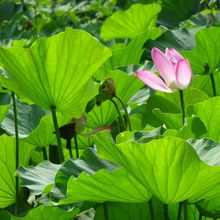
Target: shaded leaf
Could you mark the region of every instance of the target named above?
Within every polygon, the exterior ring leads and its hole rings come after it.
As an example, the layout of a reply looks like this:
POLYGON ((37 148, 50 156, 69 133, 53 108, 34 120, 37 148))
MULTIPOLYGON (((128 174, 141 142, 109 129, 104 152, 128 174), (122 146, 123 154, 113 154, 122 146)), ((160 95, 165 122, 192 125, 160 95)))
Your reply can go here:
POLYGON ((184 52, 184 56, 185 56, 189 59, 193 72, 199 74, 204 74, 213 73, 219 68, 220 62, 220 56, 218 51, 220 50, 220 44, 219 40, 220 34, 220 28, 214 27, 209 27, 211 28, 206 28, 201 30, 197 32, 196 37, 196 48, 190 51, 188 51, 184 52))
POLYGON ((180 22, 185 20, 191 16, 192 15, 197 13, 200 9, 200 0, 193 0, 195 1, 187 0, 175 0, 177 1, 169 0, 163 0, 161 3, 162 9, 161 14, 160 12, 158 22, 161 24, 170 28, 173 28, 177 26, 180 22))

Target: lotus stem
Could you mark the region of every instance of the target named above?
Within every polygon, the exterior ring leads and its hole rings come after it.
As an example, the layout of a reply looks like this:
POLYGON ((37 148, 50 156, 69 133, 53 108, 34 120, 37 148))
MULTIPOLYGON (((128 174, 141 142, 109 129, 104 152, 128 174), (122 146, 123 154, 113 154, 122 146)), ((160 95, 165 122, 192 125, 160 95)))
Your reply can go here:
POLYGON ((183 202, 179 202, 179 206, 178 211, 177 220, 181 220, 181 216, 183 204, 183 202))
POLYGON ((152 202, 152 198, 150 201, 149 199, 148 206, 149 204, 149 208, 151 219, 152 220, 154 220, 154 211, 152 202))
POLYGON ((59 159, 58 150, 58 146, 56 145, 49 145, 49 161, 53 163, 58 164, 60 163, 59 159))
POLYGON ((67 139, 66 145, 66 149, 67 148, 69 152, 70 158, 73 158, 73 155, 71 145, 71 139, 67 139))
POLYGON ((168 209, 168 205, 167 204, 163 204, 164 216, 164 220, 169 220, 168 209))
POLYGON ((184 220, 188 220, 187 209, 187 201, 185 201, 184 204, 184 220))
POLYGON ((103 203, 104 215, 105 220, 109 220, 108 209, 107 204, 105 203, 103 203))
POLYGON ((126 121, 128 125, 129 131, 132 131, 132 129, 129 117, 126 105, 125 104, 122 99, 118 96, 116 94, 115 98, 118 99, 118 100, 121 104, 125 112, 125 115, 126 121))
POLYGON ((75 149, 76 155, 77 160, 79 157, 79 150, 78 146, 77 135, 75 131, 74 133, 74 137, 73 135, 74 139, 75 149))
POLYGON ((119 130, 120 132, 124 131, 125 125, 123 118, 117 104, 113 99, 109 100, 113 103, 118 114, 119 120, 119 130))
POLYGON ((44 160, 48 160, 47 151, 46 152, 46 147, 43 147, 42 150, 44 160))
POLYGON ((37 1, 35 1, 36 3, 34 7, 35 19, 35 31, 34 33, 35 41, 38 37, 38 27, 37 14, 37 1))
MULTIPOLYGON (((19 165, 19 142, 18 127, 17 110, 16 101, 14 92, 12 92, 13 109, 14 117, 14 121, 15 137, 15 149, 16 147, 15 154, 15 168, 17 171, 17 169, 19 165)), ((15 186, 16 200, 15 211, 15 215, 18 215, 19 209, 19 178, 17 174, 15 177, 15 186)))
POLYGON ((213 96, 216 96, 217 95, 216 90, 216 88, 214 76, 213 74, 210 74, 210 78, 212 86, 213 94, 213 96))
POLYGON ((64 161, 64 157, 63 153, 61 140, 60 133, 58 125, 57 117, 56 112, 56 107, 52 106, 51 105, 51 109, 53 121, 56 135, 58 147, 58 151, 59 163, 62 163, 64 161))
POLYGON ((179 90, 180 103, 182 116, 182 122, 183 126, 185 122, 185 112, 184 101, 184 97, 183 90, 179 90))

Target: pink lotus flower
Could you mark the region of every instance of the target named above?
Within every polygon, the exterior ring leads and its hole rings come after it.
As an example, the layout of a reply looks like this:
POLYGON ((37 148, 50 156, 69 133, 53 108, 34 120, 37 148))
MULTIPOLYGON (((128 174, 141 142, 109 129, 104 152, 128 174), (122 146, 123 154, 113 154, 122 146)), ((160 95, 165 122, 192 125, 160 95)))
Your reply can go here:
POLYGON ((160 50, 157 48, 153 48, 151 52, 151 56, 155 65, 157 69, 160 74, 161 78, 159 77, 151 71, 137 71, 136 74, 138 78, 139 78, 146 84, 153 89, 156 90, 164 92, 172 92, 178 89, 182 90, 186 89, 189 85, 192 77, 192 73, 189 62, 181 55, 174 49, 170 48, 166 48, 165 53, 164 53, 160 50))

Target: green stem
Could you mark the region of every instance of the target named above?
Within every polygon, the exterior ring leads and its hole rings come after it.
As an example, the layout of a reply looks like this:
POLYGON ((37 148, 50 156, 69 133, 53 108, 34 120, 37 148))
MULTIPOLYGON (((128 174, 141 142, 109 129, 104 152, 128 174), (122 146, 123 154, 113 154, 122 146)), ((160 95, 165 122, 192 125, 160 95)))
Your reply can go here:
POLYGON ((184 204, 183 209, 184 207, 184 220, 188 220, 187 209, 187 202, 185 200, 184 204))
POLYGON ((164 214, 164 220, 169 220, 168 209, 168 205, 167 204, 163 204, 164 214))
POLYGON ((47 151, 46 152, 46 147, 43 147, 42 150, 44 160, 48 160, 47 151))
POLYGON ((61 140, 60 133, 59 129, 58 124, 56 113, 56 107, 52 106, 51 105, 51 109, 53 121, 56 135, 58 147, 58 153, 59 161, 61 164, 64 160, 64 156, 63 153, 61 140))
POLYGON ((117 104, 113 99, 109 100, 113 103, 118 114, 119 120, 119 130, 120 132, 124 131, 125 125, 123 118, 117 104))
POLYGON ((183 202, 180 202, 179 205, 178 211, 177 220, 181 220, 181 216, 182 210, 183 202))
POLYGON ((202 220, 203 215, 200 213, 199 214, 199 220, 202 220))
POLYGON ((37 14, 37 0, 35 0, 34 12, 35 14, 35 33, 34 31, 35 36, 34 34, 35 40, 38 38, 38 29, 37 31, 38 27, 37 14))
POLYGON ((108 209, 107 204, 105 203, 103 203, 104 215, 105 220, 109 220, 108 209))
POLYGON ((66 148, 67 148, 69 152, 70 158, 73 158, 73 155, 71 145, 71 139, 68 139, 66 143, 66 148))
POLYGON ((184 99, 183 90, 179 90, 180 103, 181 107, 182 119, 183 126, 185 122, 185 111, 184 107, 185 109, 184 104, 184 99))
POLYGON ((213 94, 213 96, 216 96, 217 95, 216 90, 216 88, 214 76, 213 74, 210 74, 210 78, 212 86, 213 94))
POLYGON ((150 212, 151 220, 154 220, 154 210, 152 202, 152 200, 151 201, 150 199, 148 203, 150 212))
MULTIPOLYGON (((15 168, 17 171, 17 169, 19 165, 19 142, 18 127, 17 110, 16 101, 14 92, 12 92, 13 107, 14 119, 15 138, 15 148, 16 146, 15 155, 15 168)), ((19 179, 18 175, 15 176, 15 180, 16 202, 15 211, 15 215, 18 215, 19 209, 19 179)))
POLYGON ((74 139, 75 149, 76 155, 77 160, 79 157, 79 150, 78 146, 77 135, 75 131, 74 133, 74 137, 73 135, 74 139))
POLYGON ((125 104, 122 99, 118 96, 116 94, 115 98, 118 99, 118 100, 121 104, 125 112, 125 115, 129 130, 130 131, 132 131, 132 129, 129 117, 126 105, 125 104))

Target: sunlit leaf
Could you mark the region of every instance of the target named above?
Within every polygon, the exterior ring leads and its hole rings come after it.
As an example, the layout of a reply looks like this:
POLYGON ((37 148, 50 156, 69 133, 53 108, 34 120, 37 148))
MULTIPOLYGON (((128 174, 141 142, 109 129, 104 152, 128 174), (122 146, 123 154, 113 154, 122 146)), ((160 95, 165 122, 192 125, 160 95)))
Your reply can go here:
POLYGON ((111 54, 110 50, 100 43, 89 34, 84 31, 68 28, 63 32, 48 38, 40 38, 35 41, 30 48, 10 47, 0 47, 0 61, 7 72, 9 79, 28 98, 39 106, 49 110, 52 106, 56 107, 57 111, 77 117, 80 117, 87 103, 97 92, 93 83, 88 80, 101 65, 111 54))
POLYGON ((191 201, 197 201, 208 197, 213 192, 213 187, 219 183, 218 176, 220 176, 220 167, 213 167, 206 164, 199 158, 192 146, 182 139, 174 137, 169 137, 151 141, 145 144, 131 141, 125 142, 115 145, 106 131, 95 135, 95 143, 101 156, 111 161, 117 162, 121 165, 155 196, 165 203, 175 203, 188 199, 191 201), (210 194, 207 193, 208 190, 210 194))
POLYGON ((118 11, 108 18, 107 18, 102 27, 101 32, 101 36, 104 40, 108 40, 116 38, 129 38, 133 39, 134 38, 139 34, 153 27, 155 27, 158 13, 160 12, 160 6, 155 4, 141 5, 143 4, 133 4, 128 10, 124 11, 118 11))
POLYGON ((68 183, 67 190, 67 199, 60 204, 71 203, 85 200, 88 201, 92 201, 101 202, 105 201, 124 202, 142 202, 147 201, 151 198, 151 194, 131 175, 123 168, 119 168, 111 172, 103 169, 92 175, 89 175, 83 172, 79 177, 75 179, 71 177, 68 183))
POLYGON ((193 106, 193 112, 201 119, 205 126, 207 131, 207 137, 211 138, 217 141, 220 141, 220 134, 218 130, 219 129, 220 117, 220 107, 219 109, 220 103, 220 98, 218 97, 214 97, 202 102, 198 103, 193 106))
MULTIPOLYGON (((0 136, 0 148, 1 152, 0 157, 0 168, 1 172, 0 177, 0 207, 3 208, 8 206, 14 203, 15 201, 15 170, 16 172, 15 163, 15 139, 9 137, 5 135, 1 135, 3 136, 0 136)), ((20 142, 20 148, 19 154, 20 158, 19 159, 19 163, 25 166, 28 164, 30 158, 33 151, 35 147, 23 142, 20 142)))

